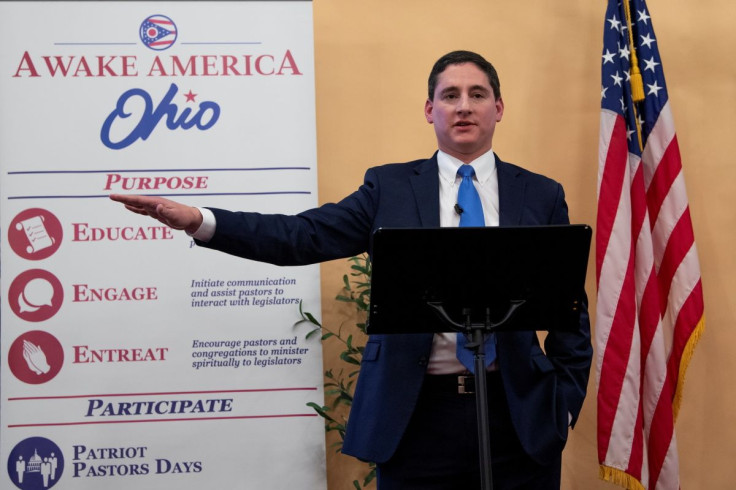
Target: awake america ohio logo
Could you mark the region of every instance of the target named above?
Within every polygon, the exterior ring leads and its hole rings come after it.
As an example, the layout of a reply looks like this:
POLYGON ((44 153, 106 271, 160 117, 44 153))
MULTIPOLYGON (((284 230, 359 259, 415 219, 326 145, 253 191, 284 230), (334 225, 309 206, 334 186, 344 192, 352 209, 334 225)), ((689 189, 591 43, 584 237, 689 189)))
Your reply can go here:
MULTIPOLYGON (((226 78, 297 77, 303 76, 298 58, 289 47, 273 51, 265 50, 261 41, 249 40, 224 43, 231 47, 248 45, 247 50, 224 53, 208 51, 183 54, 174 49, 168 50, 178 41, 179 31, 173 20, 165 15, 155 14, 145 18, 137 28, 141 43, 151 51, 106 54, 102 53, 92 54, 73 52, 35 52, 27 50, 18 53, 18 60, 12 73, 12 78, 84 80, 119 78, 135 81, 120 92, 110 94, 110 100, 101 108, 99 138, 102 144, 111 150, 122 150, 161 131, 207 131, 218 123, 222 109, 219 102, 210 98, 214 91, 206 89, 216 77, 226 78), (203 86, 198 79, 207 79, 207 85, 203 86), (171 80, 167 88, 166 79, 171 80)), ((19 241, 27 242, 32 238, 36 239, 35 243, 26 244, 20 252, 29 258, 40 257, 53 252, 59 241, 42 233, 50 224, 41 215, 28 215, 15 231, 31 236, 20 236, 19 241)), ((208 46, 221 43, 188 43, 208 46)))

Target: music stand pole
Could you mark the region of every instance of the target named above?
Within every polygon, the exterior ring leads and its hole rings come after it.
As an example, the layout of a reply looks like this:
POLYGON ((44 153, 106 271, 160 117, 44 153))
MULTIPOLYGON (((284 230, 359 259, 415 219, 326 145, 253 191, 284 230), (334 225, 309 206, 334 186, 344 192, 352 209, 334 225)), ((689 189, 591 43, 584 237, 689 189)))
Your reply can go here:
POLYGON ((491 322, 491 308, 485 307, 485 323, 472 323, 472 308, 463 308, 462 313, 465 317, 465 323, 455 322, 448 314, 441 302, 427 302, 426 304, 440 319, 451 330, 459 331, 470 338, 465 347, 473 352, 474 360, 477 428, 479 441, 479 455, 482 490, 493 490, 492 473, 492 463, 490 447, 490 428, 488 410, 487 375, 485 367, 485 349, 484 334, 492 333, 508 322, 519 308, 527 302, 523 300, 512 300, 504 317, 498 322, 491 322))
POLYGON ((465 329, 472 335, 472 341, 465 346, 474 352, 474 373, 477 417, 479 444, 479 458, 482 490, 493 490, 491 449, 490 438, 490 428, 488 406, 487 375, 485 365, 485 348, 484 335, 490 330, 489 311, 487 308, 485 325, 472 325, 470 311, 465 309, 466 319, 465 329))

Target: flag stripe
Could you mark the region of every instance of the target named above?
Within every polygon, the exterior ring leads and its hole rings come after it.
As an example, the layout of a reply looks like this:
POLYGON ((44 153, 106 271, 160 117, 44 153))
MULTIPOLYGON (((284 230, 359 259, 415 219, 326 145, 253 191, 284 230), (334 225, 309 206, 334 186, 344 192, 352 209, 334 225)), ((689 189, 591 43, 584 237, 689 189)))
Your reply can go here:
POLYGON ((625 470, 628 474, 641 474, 644 463, 644 447, 643 440, 644 434, 642 429, 643 425, 643 412, 641 409, 641 404, 638 404, 637 417, 634 425, 633 438, 631 448, 631 452, 628 464, 625 470))
MULTIPOLYGON (((667 148, 661 159, 647 190, 647 200, 650 204, 651 218, 652 223, 656 222, 660 209, 669 193, 676 179, 681 173, 681 169, 679 149, 675 138, 667 148)), ((647 161, 645 156, 644 161, 647 161)))
POLYGON ((679 366, 680 360, 679 355, 683 354, 686 345, 691 335, 691 325, 696 325, 700 322, 703 315, 702 288, 699 276, 693 276, 692 271, 698 268, 697 252, 694 246, 686 256, 674 277, 673 281, 681 284, 680 288, 671 290, 671 308, 667 311, 676 311, 671 321, 673 325, 672 342, 672 351, 669 362, 679 366))
POLYGON ((601 175, 599 179, 599 211, 597 215, 596 239, 597 247, 597 281, 599 283, 603 260, 606 256, 605 251, 608 247, 623 188, 623 182, 627 168, 628 150, 626 143, 626 128, 624 120, 614 114, 602 112, 601 117, 601 125, 612 125, 611 130, 601 137, 601 147, 605 147, 605 153, 601 158, 609 163, 601 168, 601 175))
POLYGON ((677 373, 677 384, 674 395, 673 406, 674 416, 676 420, 679 410, 686 369, 692 354, 692 350, 704 328, 704 310, 702 284, 699 280, 681 310, 676 324, 672 356, 669 358, 668 368, 677 373), (694 324, 698 325, 692 335, 689 327, 694 324))
MULTIPOLYGON (((645 162, 649 162, 645 168, 645 180, 647 188, 649 188, 657 163, 663 160, 664 153, 670 146, 672 141, 676 138, 676 134, 673 120, 671 112, 671 107, 668 100, 663 106, 659 117, 652 129, 652 133, 647 141, 642 157, 645 162)), ((679 159, 679 151, 677 156, 679 159)))

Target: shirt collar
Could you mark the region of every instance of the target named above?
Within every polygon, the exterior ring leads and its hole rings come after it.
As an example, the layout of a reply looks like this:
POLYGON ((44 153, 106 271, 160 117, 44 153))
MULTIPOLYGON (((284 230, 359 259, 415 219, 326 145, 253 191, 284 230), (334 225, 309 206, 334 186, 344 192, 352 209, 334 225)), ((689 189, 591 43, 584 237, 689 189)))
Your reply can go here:
MULTIPOLYGON (((455 183, 457 176, 457 171, 464 162, 438 149, 437 159, 440 177, 451 184, 455 183)), ((479 184, 483 185, 492 175, 496 167, 495 155, 494 155, 492 149, 470 162, 475 170, 477 180, 479 184)))

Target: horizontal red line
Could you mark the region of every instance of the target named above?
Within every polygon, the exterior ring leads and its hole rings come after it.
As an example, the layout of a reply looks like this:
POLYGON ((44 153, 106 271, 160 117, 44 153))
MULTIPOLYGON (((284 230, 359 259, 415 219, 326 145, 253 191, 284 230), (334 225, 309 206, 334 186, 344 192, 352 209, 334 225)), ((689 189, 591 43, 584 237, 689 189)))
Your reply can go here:
POLYGON ((55 426, 67 426, 90 425, 116 424, 133 423, 146 423, 169 422, 183 422, 221 420, 254 419, 275 418, 316 417, 317 413, 308 413, 304 414, 259 415, 245 416, 221 417, 191 418, 159 419, 131 420, 98 421, 82 422, 39 423, 35 424, 11 424, 6 427, 10 428, 46 427, 55 426))
POLYGON ((278 388, 256 389, 234 390, 188 391, 190 392, 160 392, 138 393, 93 394, 79 395, 51 396, 27 397, 14 397, 8 398, 8 401, 41 400, 86 398, 95 397, 123 397, 146 396, 181 395, 219 394, 224 393, 240 393, 263 392, 294 391, 316 391, 317 387, 294 387, 290 388, 278 388))

